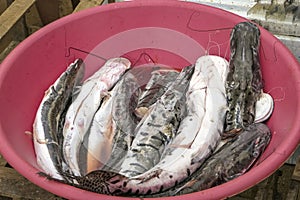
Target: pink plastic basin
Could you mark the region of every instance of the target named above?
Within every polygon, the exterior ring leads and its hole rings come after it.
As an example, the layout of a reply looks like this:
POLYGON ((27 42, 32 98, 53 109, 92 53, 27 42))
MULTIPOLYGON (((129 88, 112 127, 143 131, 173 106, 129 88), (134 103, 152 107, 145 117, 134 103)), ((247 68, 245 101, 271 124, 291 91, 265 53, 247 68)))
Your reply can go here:
MULTIPOLYGON (((37 165, 31 136, 24 133, 31 130, 36 111, 44 92, 65 69, 68 64, 78 57, 84 58, 88 66, 88 74, 95 70, 104 62, 100 57, 106 58, 120 56, 128 57, 135 65, 140 65, 150 62, 181 68, 195 62, 198 57, 207 53, 224 57, 228 59, 230 55, 229 44, 229 37, 231 29, 235 24, 247 20, 233 14, 214 8, 197 4, 177 1, 167 1, 145 0, 141 1, 126 2, 101 6, 68 16, 45 27, 24 41, 5 59, 0 68, 0 147, 1 153, 10 164, 20 173, 32 182, 45 189, 60 196, 70 199, 127 199, 120 197, 113 197, 94 193, 75 188, 71 186, 48 180, 36 174, 41 170, 37 165)), ((218 199, 228 197, 238 193, 258 183, 271 174, 284 163, 298 145, 300 136, 300 68, 299 64, 285 46, 268 32, 261 28, 261 39, 260 58, 265 86, 265 91, 271 94, 275 101, 275 108, 272 116, 267 123, 273 134, 271 142, 256 166, 244 175, 229 182, 213 188, 183 196, 169 197, 164 199, 218 199)))

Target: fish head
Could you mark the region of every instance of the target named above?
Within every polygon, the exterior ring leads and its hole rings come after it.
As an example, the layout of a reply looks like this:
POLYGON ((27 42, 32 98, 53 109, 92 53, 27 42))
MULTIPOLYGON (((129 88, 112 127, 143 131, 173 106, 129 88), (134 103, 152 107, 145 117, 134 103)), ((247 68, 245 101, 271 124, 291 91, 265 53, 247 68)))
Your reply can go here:
POLYGON ((245 128, 245 130, 237 136, 235 149, 240 149, 241 152, 246 150, 250 155, 252 157, 258 157, 264 150, 268 144, 270 140, 271 136, 270 129, 265 124, 261 123, 253 123, 245 128))
POLYGON ((260 31, 258 27, 254 24, 249 22, 243 22, 238 24, 232 29, 230 40, 231 57, 231 61, 235 71, 236 79, 237 81, 243 72, 244 73, 251 74, 253 69, 253 65, 255 65, 257 61, 256 60, 258 54, 258 50, 260 43, 260 31))
POLYGON ((241 49, 245 48, 255 50, 259 47, 260 43, 260 31, 258 27, 254 24, 250 22, 241 22, 234 27, 231 33, 230 40, 231 53, 234 54, 237 52, 242 53, 246 53, 250 54, 250 52, 237 51, 239 50, 237 49, 241 49))
POLYGON ((266 147, 269 143, 271 138, 271 134, 269 129, 265 124, 259 123, 255 125, 257 126, 256 127, 257 133, 256 140, 253 141, 253 147, 252 156, 258 158, 264 151, 266 147))
POLYGON ((117 57, 119 58, 112 58, 106 61, 105 65, 102 67, 105 67, 105 71, 102 73, 101 77, 101 81, 103 82, 110 88, 116 83, 125 72, 127 70, 131 67, 131 63, 128 59, 121 57, 117 57))
POLYGON ((240 134, 231 140, 229 143, 232 143, 229 148, 225 150, 232 152, 230 163, 227 163, 222 173, 224 174, 224 179, 227 181, 231 180, 243 174, 251 168, 258 159, 261 154, 262 154, 269 143, 271 138, 271 134, 269 129, 266 124, 260 123, 254 123, 245 128, 245 130, 240 134))
POLYGON ((258 55, 260 39, 260 31, 257 25, 250 22, 243 22, 236 25, 233 29, 231 33, 230 43, 231 53, 229 72, 227 77, 225 86, 229 110, 226 115, 225 132, 229 132, 235 129, 243 128, 248 125, 254 122, 255 114, 255 103, 259 98, 263 88, 262 75, 260 68, 259 57, 258 55))

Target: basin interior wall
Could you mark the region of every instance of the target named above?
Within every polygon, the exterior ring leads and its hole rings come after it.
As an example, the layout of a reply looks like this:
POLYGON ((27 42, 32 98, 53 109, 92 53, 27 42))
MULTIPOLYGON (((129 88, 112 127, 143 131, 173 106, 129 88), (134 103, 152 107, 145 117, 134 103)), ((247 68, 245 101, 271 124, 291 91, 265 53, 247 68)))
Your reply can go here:
MULTIPOLYGON (((1 145, 0 149, 5 158, 14 168, 31 181, 52 192, 66 198, 77 198, 86 197, 95 198, 101 195, 85 191, 63 184, 54 181, 50 181, 36 174, 40 170, 37 165, 32 140, 32 135, 24 133, 32 130, 35 113, 46 90, 52 84, 71 62, 80 57, 86 61, 86 78, 97 69, 109 58, 120 56, 127 57, 136 66, 152 63, 157 63, 179 69, 194 63, 198 57, 209 54, 221 56, 229 60, 230 56, 230 33, 235 24, 248 20, 218 9, 193 3, 171 1, 154 1, 123 2, 99 7, 68 16, 49 25, 32 35, 18 46, 5 60, 1 65, 0 82, 0 131, 1 145)), ((241 177, 220 186, 202 192, 190 194, 190 197, 226 197, 244 190, 260 181, 276 170, 288 157, 296 147, 299 141, 299 76, 299 65, 285 46, 265 30, 261 28, 260 63, 261 63, 264 85, 264 91, 272 95, 275 103, 273 114, 267 123, 272 132, 272 141, 254 168, 241 177)))

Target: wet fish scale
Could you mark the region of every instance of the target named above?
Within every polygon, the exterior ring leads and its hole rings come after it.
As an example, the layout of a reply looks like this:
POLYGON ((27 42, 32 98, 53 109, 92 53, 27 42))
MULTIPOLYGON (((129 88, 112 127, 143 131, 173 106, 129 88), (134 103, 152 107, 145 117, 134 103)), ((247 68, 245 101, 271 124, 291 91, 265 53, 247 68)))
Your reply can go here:
POLYGON ((190 82, 189 87, 186 93, 186 101, 187 113, 180 123, 176 136, 166 147, 162 155, 159 163, 147 171, 139 175, 129 178, 126 187, 118 187, 119 185, 113 186, 119 189, 121 195, 129 193, 142 195, 148 193, 150 189, 152 193, 162 192, 172 187, 182 181, 197 169, 212 152, 220 139, 220 134, 223 129, 225 112, 226 108, 225 89, 224 85, 225 79, 221 78, 221 74, 226 73, 229 63, 222 58, 214 56, 203 56, 198 59, 196 63, 194 72, 190 82))
MULTIPOLYGON (((87 189, 101 192, 110 195, 155 197, 166 196, 172 196, 178 194, 183 194, 197 191, 203 187, 212 187, 217 184, 220 184, 242 174, 253 165, 254 162, 264 150, 270 139, 270 132, 266 126, 262 124, 252 125, 248 128, 246 133, 242 133, 235 139, 229 142, 218 150, 221 154, 214 154, 212 160, 208 158, 209 164, 204 164, 205 167, 198 170, 194 174, 194 170, 198 168, 196 163, 201 163, 206 157, 202 155, 206 151, 214 151, 213 142, 210 144, 202 143, 207 137, 211 137, 212 133, 217 135, 212 137, 212 141, 218 140, 223 124, 222 122, 226 102, 223 89, 224 85, 221 80, 217 81, 217 73, 213 67, 210 59, 205 57, 199 60, 200 65, 200 61, 205 61, 204 67, 199 69, 201 75, 205 71, 206 76, 200 76, 189 84, 195 86, 187 93, 191 110, 199 109, 199 112, 190 112, 184 120, 191 123, 188 126, 182 125, 182 131, 187 128, 187 130, 178 135, 163 156, 167 158, 153 168, 140 175, 129 178, 119 174, 108 172, 112 176, 108 177, 105 171, 96 171, 91 173, 84 177, 79 178, 85 181, 81 181, 78 187, 87 189), (200 128, 191 119, 198 116, 197 120, 201 120, 201 115, 206 112, 204 116, 201 129, 199 133, 193 136, 190 131, 196 132, 200 128), (175 162, 174 159, 181 160, 180 156, 189 157, 182 162, 175 162), (185 152, 184 154, 178 154, 177 150, 185 152), (164 191, 172 186, 176 186, 165 192, 164 191), (188 179, 181 183, 179 183, 187 177, 188 179), (216 79, 209 84, 209 80, 216 79), (201 100, 198 105, 196 99, 201 100), (187 165, 187 167, 182 168, 181 165, 187 165), (213 112, 216 107, 218 105, 217 111, 213 112), (220 118, 219 122, 215 119, 220 118), (190 100, 195 97, 193 101, 190 100)), ((132 167, 136 167, 136 170, 141 170, 145 167, 139 163, 130 163, 132 167)), ((143 132, 141 135, 148 137, 149 133, 143 132)), ((213 63, 217 63, 226 62, 213 60, 213 63)), ((149 150, 144 148, 142 154, 149 150)), ((226 71, 226 67, 220 71, 226 71)), ((133 155, 138 156, 139 154, 133 155)))
POLYGON ((209 157, 201 167, 186 180, 173 188, 163 193, 152 195, 150 197, 158 197, 180 195, 199 191, 204 190, 229 181, 245 173, 255 162, 264 151, 268 144, 271 138, 271 134, 269 128, 265 124, 259 123, 257 124, 253 124, 249 126, 240 134, 225 144, 219 149, 210 157, 209 157))
POLYGON ((136 129, 136 136, 128 153, 121 167, 120 173, 129 177, 143 173, 155 165, 159 161, 166 144, 170 142, 176 134, 181 116, 181 108, 184 104, 185 92, 189 84, 189 80, 193 74, 194 66, 190 66, 183 69, 177 78, 169 88, 153 106, 149 111, 149 113, 139 124, 136 129), (158 142, 157 137, 162 140, 158 143, 163 145, 157 146, 158 142), (140 167, 131 167, 136 164, 140 167), (145 132, 149 135, 145 137, 145 132), (155 124, 155 126, 151 126, 151 124, 155 124))
POLYGON ((113 114, 113 118, 115 122, 117 127, 127 134, 128 134, 132 135, 137 123, 138 123, 138 119, 133 115, 134 108, 136 107, 137 103, 137 99, 139 95, 139 86, 136 79, 134 75, 129 71, 124 75, 118 88, 117 92, 118 96, 114 99, 113 114))
POLYGON ((62 120, 63 122, 66 110, 71 101, 71 95, 76 86, 80 84, 83 78, 84 72, 84 67, 82 59, 78 59, 67 68, 67 69, 55 82, 46 92, 44 97, 38 109, 33 127, 34 141, 35 153, 36 151, 38 165, 43 169, 45 173, 50 175, 52 178, 63 179, 61 175, 63 169, 62 144, 63 139, 62 130, 62 120))
POLYGON ((140 96, 138 102, 137 109, 136 109, 138 114, 140 113, 138 109, 144 108, 148 108, 158 100, 163 94, 167 89, 171 83, 175 80, 179 73, 177 71, 168 69, 161 69, 163 70, 158 70, 154 71, 144 90, 140 96))
POLYGON ((65 123, 63 132, 66 138, 63 144, 63 153, 68 165, 72 170, 75 175, 81 175, 79 163, 79 152, 81 144, 85 137, 85 136, 89 129, 92 121, 96 112, 101 104, 103 96, 104 98, 108 92, 116 83, 125 72, 125 71, 131 67, 131 63, 128 59, 119 57, 121 58, 112 58, 106 61, 104 65, 101 68, 85 81, 81 88, 80 92, 76 98, 72 103, 67 111, 65 123))
POLYGON ((255 118, 255 104, 261 95, 263 86, 258 53, 260 40, 260 32, 258 27, 252 23, 248 22, 242 22, 234 27, 231 34, 230 45, 231 50, 230 67, 225 86, 229 110, 226 116, 224 138, 232 136, 247 126, 253 123, 255 118))
POLYGON ((116 95, 114 99, 112 113, 114 126, 113 130, 114 134, 112 152, 111 156, 103 170, 109 170, 118 171, 120 170, 120 166, 124 159, 126 154, 129 149, 132 142, 132 138, 134 137, 134 131, 138 122, 138 120, 134 114, 134 110, 136 106, 140 90, 139 91, 139 86, 135 77, 129 70, 122 78, 116 86, 116 95))
POLYGON ((83 173, 81 174, 86 174, 86 171, 89 172, 101 168, 109 158, 111 152, 113 136, 112 127, 112 109, 113 99, 115 96, 115 90, 112 90, 105 98, 102 103, 99 109, 95 114, 94 118, 91 124, 91 127, 83 141, 84 150, 81 150, 83 153, 80 158, 81 163, 87 162, 86 166, 87 170, 83 170, 83 165, 80 165, 80 168, 83 173))

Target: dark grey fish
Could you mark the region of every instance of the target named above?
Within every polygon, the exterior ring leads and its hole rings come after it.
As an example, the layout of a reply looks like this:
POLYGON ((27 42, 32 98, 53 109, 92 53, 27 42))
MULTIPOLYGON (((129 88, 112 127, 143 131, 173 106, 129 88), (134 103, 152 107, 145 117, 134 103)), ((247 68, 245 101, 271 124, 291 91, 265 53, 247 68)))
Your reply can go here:
POLYGON ((151 105, 153 105, 164 93, 172 83, 177 77, 179 73, 178 71, 167 69, 159 69, 161 70, 156 70, 151 73, 152 74, 150 79, 139 97, 135 112, 138 117, 142 118, 146 113, 151 105))
POLYGON ((222 136, 224 138, 233 136, 246 127, 254 122, 255 116, 255 105, 261 94, 263 86, 262 81, 262 77, 259 60, 259 56, 260 32, 258 27, 252 23, 248 22, 243 22, 236 25, 232 31, 230 41, 231 55, 229 69, 225 85, 228 105, 228 111, 226 114, 224 132, 222 136))
POLYGON ((62 133, 65 115, 68 108, 72 100, 72 94, 76 87, 81 84, 84 74, 84 65, 82 59, 78 59, 67 68, 67 69, 46 92, 44 97, 38 109, 33 127, 34 141, 35 153, 36 151, 38 165, 43 169, 45 173, 54 178, 62 179, 61 174, 63 171, 63 160, 62 151, 63 133, 62 133))
POLYGON ((269 129, 266 125, 262 123, 254 124, 249 126, 240 134, 226 143, 220 148, 210 157, 206 160, 204 164, 194 173, 190 177, 190 178, 171 189, 163 193, 150 196, 152 197, 156 197, 180 195, 189 193, 196 192, 210 188, 221 184, 229 181, 242 175, 248 171, 258 159, 268 145, 271 138, 271 134, 269 129))
POLYGON ((185 106, 185 94, 189 85, 189 81, 194 72, 194 66, 190 66, 183 69, 179 75, 169 88, 153 106, 146 116, 141 120, 136 129, 135 137, 123 163, 122 164, 120 173, 126 176, 131 177, 143 173, 158 163, 165 147, 175 136, 182 116, 182 110, 185 106))
POLYGON ((134 135, 135 129, 139 121, 139 119, 134 115, 134 111, 137 105, 138 98, 140 91, 139 85, 134 75, 131 71, 128 71, 122 78, 118 84, 114 87, 117 87, 116 94, 113 101, 112 113, 113 127, 114 136, 113 141, 113 145, 111 155, 105 166, 102 170, 114 171, 118 172, 125 157, 131 145, 134 135))

